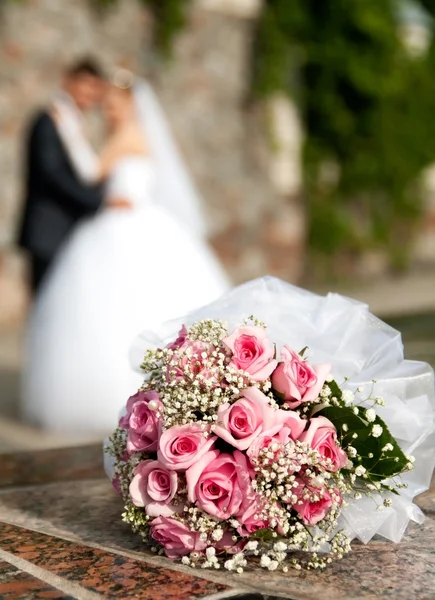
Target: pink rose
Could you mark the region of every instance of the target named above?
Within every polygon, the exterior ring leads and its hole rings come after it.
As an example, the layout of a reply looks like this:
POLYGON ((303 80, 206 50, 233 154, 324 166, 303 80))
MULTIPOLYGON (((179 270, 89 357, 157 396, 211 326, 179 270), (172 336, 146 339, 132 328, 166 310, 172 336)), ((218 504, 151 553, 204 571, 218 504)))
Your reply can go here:
POLYGON ((163 404, 159 401, 159 397, 157 393, 153 391, 145 392, 139 391, 127 401, 126 415, 122 417, 119 422, 119 426, 128 430, 127 444, 126 449, 129 454, 139 451, 156 451, 161 428, 161 419, 158 415, 158 410, 163 408, 163 404), (152 401, 157 403, 157 410, 151 410, 148 403, 152 401))
POLYGON ((298 437, 305 427, 306 422, 301 419, 295 412, 271 408, 268 399, 258 388, 252 387, 244 390, 241 398, 233 404, 225 403, 220 406, 217 413, 218 418, 214 433, 239 450, 246 450, 260 434, 272 436, 278 433, 283 426, 287 425, 291 430, 294 440, 298 437))
POLYGON ((243 537, 248 536, 258 530, 268 528, 269 526, 268 520, 262 519, 259 517, 259 513, 261 513, 261 505, 258 499, 255 499, 247 508, 242 515, 237 518, 240 524, 237 528, 237 532, 243 537))
POLYGON ((284 421, 284 426, 290 430, 288 434, 292 440, 297 440, 305 429, 307 422, 307 420, 301 418, 298 413, 292 410, 285 410, 279 409, 280 416, 284 421))
POLYGON ((326 467, 329 470, 335 472, 344 467, 348 460, 346 452, 337 444, 337 434, 336 429, 332 422, 325 417, 320 416, 311 418, 309 428, 300 436, 299 441, 307 443, 323 457, 331 461, 332 466, 326 467))
POLYGON ((176 350, 183 345, 187 338, 187 329, 185 325, 183 324, 178 334, 178 335, 177 339, 167 345, 166 348, 172 350, 176 350))
POLYGON ((287 345, 282 348, 281 355, 283 362, 279 363, 272 376, 272 385, 276 392, 282 396, 290 408, 295 408, 304 402, 311 402, 317 399, 322 388, 326 378, 330 371, 330 364, 322 364, 312 366, 298 354, 292 350, 287 345))
POLYGON ((188 496, 189 501, 198 505, 205 512, 220 519, 227 519, 243 510, 245 505, 252 503, 255 496, 251 486, 251 477, 252 471, 249 467, 245 456, 240 451, 235 451, 233 455, 225 453, 220 454, 218 450, 211 450, 201 457, 186 473, 188 496))
POLYGON ((224 552, 231 555, 242 551, 247 541, 241 540, 233 541, 233 534, 228 531, 225 531, 222 538, 214 544, 217 551, 226 551, 224 552))
POLYGON ((158 543, 163 546, 167 557, 173 559, 186 555, 193 551, 201 552, 207 547, 207 543, 200 539, 200 533, 191 531, 183 522, 175 519, 162 516, 155 519, 150 523, 151 527, 150 533, 152 538, 158 543))
POLYGON ((159 461, 167 468, 171 470, 186 470, 194 463, 198 461, 213 445, 217 436, 204 437, 204 432, 199 423, 192 423, 181 426, 177 425, 169 428, 161 435, 159 443, 158 456, 159 461))
POLYGON ((209 376, 208 369, 205 364, 211 354, 215 350, 214 346, 208 343, 196 340, 193 341, 186 339, 182 345, 177 348, 172 358, 167 376, 169 381, 175 378, 182 380, 187 377, 191 379, 196 377, 202 373, 206 373, 207 378, 209 376))
POLYGON ((245 326, 237 329, 228 337, 223 340, 224 344, 232 351, 233 355, 229 366, 249 373, 254 381, 264 381, 269 377, 277 365, 277 361, 273 359, 274 353, 274 349, 269 340, 265 328, 254 326, 245 326))
POLYGON ((301 516, 302 520, 305 525, 312 526, 316 524, 324 518, 333 504, 333 501, 330 493, 326 488, 320 489, 308 488, 302 482, 299 487, 293 491, 298 497, 297 502, 291 507, 301 516), (316 500, 313 498, 319 498, 316 500))
POLYGON ((165 516, 170 516, 175 512, 179 512, 178 507, 171 506, 170 503, 174 496, 177 490, 177 472, 166 469, 159 461, 151 460, 142 461, 135 469, 134 475, 129 488, 130 494, 133 504, 140 507, 145 507, 146 513, 152 517, 165 516))
POLYGON ((276 460, 282 446, 289 444, 293 444, 293 440, 291 438, 291 429, 285 426, 274 436, 266 435, 260 435, 255 439, 247 450, 246 454, 251 462, 256 460, 261 451, 265 449, 269 449, 273 443, 280 445, 274 453, 274 458, 270 459, 270 464, 276 460))
POLYGON ((122 495, 122 489, 121 491, 120 481, 118 476, 115 476, 111 481, 112 486, 115 491, 120 495, 122 495))

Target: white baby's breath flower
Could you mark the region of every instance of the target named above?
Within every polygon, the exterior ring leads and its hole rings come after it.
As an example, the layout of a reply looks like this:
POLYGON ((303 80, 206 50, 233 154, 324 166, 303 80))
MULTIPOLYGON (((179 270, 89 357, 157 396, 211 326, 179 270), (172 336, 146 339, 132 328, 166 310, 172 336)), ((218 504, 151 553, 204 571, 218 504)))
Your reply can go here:
POLYGON ((374 409, 372 408, 370 408, 366 410, 365 414, 367 421, 372 422, 374 422, 376 418, 376 413, 374 409))
POLYGON ((347 406, 351 404, 353 402, 354 398, 354 394, 351 390, 347 389, 342 392, 342 398, 346 405, 347 406))
POLYGON ((211 559, 210 558, 215 556, 216 551, 214 547, 209 547, 206 549, 206 553, 207 559, 211 559))
POLYGON ((287 549, 287 544, 281 541, 274 543, 273 549, 278 552, 285 552, 287 549))
POLYGON ((371 431, 371 435, 376 438, 381 436, 383 432, 383 427, 378 424, 374 424, 371 431))
POLYGON ((366 469, 361 465, 358 465, 355 470, 355 474, 358 476, 362 476, 366 473, 366 469))
POLYGON ((234 570, 235 565, 233 560, 227 560, 224 564, 224 568, 230 571, 234 570))
POLYGON ((269 571, 273 571, 276 570, 279 564, 278 561, 274 560, 270 562, 267 567, 269 571))
POLYGON ((268 556, 263 554, 261 557, 260 563, 261 567, 269 567, 269 566, 271 562, 271 558, 268 556))
POLYGON ((182 564, 187 565, 187 566, 190 565, 190 560, 188 556, 183 556, 181 560, 182 564))
POLYGON ((382 448, 382 452, 386 452, 394 450, 393 449, 393 445, 390 443, 388 443, 382 448))
POLYGON ((357 450, 352 446, 348 446, 347 449, 347 454, 351 457, 353 458, 357 456, 357 450))
POLYGON ((254 551, 257 549, 258 545, 258 541, 254 540, 251 540, 246 544, 245 549, 248 551, 254 551))
POLYGON ((219 541, 222 539, 224 531, 220 528, 215 528, 217 529, 214 529, 211 535, 212 535, 212 537, 215 541, 219 541))
POLYGON ((320 392, 320 396, 323 398, 326 398, 330 396, 331 392, 331 389, 326 385, 325 384, 320 392))

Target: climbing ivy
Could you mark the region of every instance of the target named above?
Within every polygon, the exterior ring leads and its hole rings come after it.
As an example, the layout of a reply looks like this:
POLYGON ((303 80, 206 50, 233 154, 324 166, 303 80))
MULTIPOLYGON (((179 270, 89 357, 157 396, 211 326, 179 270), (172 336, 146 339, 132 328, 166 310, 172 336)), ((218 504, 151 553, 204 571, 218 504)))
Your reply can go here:
MULTIPOLYGON (((260 99, 278 90, 285 90, 299 103, 306 132, 304 153, 305 195, 309 219, 309 245, 316 253, 334 256, 341 251, 359 254, 369 247, 386 247, 395 266, 405 266, 414 229, 422 209, 422 197, 418 182, 422 169, 435 159, 435 134, 433 120, 435 97, 432 80, 435 64, 435 49, 433 45, 425 57, 415 58, 408 54, 398 34, 397 11, 398 3, 393 0, 358 0, 350 2, 331 0, 266 0, 256 33, 253 90, 260 99)), ((426 9, 433 12, 435 8, 434 0, 425 0, 426 9)))
POLYGON ((144 4, 148 5, 154 14, 156 25, 156 35, 155 39, 157 47, 167 57, 171 55, 173 41, 178 33, 185 26, 186 20, 186 10, 191 0, 141 0, 144 4))

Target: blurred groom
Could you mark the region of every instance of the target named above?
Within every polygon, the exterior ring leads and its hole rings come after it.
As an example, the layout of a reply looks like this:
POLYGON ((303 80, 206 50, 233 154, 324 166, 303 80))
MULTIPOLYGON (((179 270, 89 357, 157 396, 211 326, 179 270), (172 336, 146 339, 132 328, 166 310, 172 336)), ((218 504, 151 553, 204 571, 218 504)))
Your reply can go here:
MULTIPOLYGON (((89 185, 79 179, 75 173, 68 156, 68 141, 60 132, 56 124, 56 112, 61 111, 76 128, 84 128, 83 112, 93 109, 101 100, 103 92, 103 79, 101 69, 90 59, 85 59, 75 64, 65 72, 63 89, 53 99, 52 104, 47 110, 40 112, 31 124, 27 145, 27 172, 25 205, 18 242, 30 255, 31 284, 34 293, 37 291, 51 263, 65 240, 79 220, 96 212, 102 201, 102 191, 99 186, 89 185)), ((88 156, 92 156, 91 147, 88 156)))

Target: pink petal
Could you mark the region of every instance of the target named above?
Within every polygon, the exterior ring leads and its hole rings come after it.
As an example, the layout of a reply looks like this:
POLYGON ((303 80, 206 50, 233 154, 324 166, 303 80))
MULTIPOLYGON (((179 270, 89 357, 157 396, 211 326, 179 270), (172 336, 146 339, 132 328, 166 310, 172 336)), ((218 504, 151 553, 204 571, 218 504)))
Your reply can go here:
POLYGON ((316 372, 317 380, 316 384, 312 387, 307 389, 307 391, 303 398, 303 402, 310 402, 316 400, 324 384, 327 377, 331 370, 331 364, 325 363, 313 366, 314 371, 316 372))

